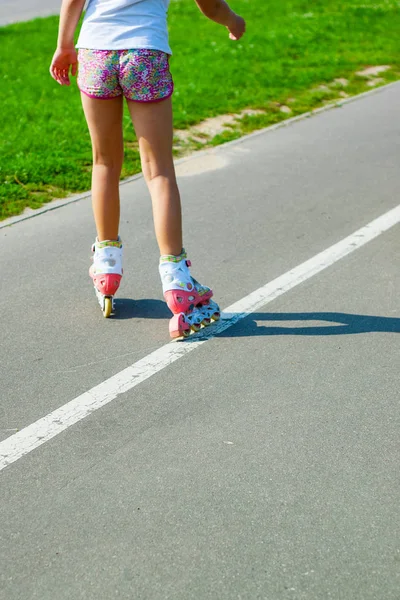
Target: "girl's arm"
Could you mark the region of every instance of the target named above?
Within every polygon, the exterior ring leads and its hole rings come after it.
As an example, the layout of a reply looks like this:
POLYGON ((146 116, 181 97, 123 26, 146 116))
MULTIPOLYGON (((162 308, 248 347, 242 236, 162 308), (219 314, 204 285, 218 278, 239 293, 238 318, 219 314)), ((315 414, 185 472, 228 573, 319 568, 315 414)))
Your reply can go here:
POLYGON ((226 26, 229 32, 229 37, 234 40, 237 40, 241 38, 245 31, 245 23, 244 19, 232 11, 227 3, 223 0, 195 0, 199 8, 204 15, 211 20, 222 25, 226 26))
POLYGON ((77 69, 77 54, 74 45, 74 35, 85 4, 85 0, 63 0, 61 8, 59 26, 57 46, 50 68, 50 72, 53 78, 61 85, 70 85, 69 72, 71 67, 71 75, 76 75, 77 69))

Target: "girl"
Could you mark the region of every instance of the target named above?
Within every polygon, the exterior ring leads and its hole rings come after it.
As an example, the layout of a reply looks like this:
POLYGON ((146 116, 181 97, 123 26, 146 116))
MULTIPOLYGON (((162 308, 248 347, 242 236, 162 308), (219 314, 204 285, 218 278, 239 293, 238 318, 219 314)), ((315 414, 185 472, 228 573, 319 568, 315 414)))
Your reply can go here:
MULTIPOLYGON (((124 96, 127 102, 139 145, 142 169, 151 196, 156 237, 161 255, 159 267, 165 300, 174 315, 170 322, 170 334, 172 338, 184 336, 219 318, 219 306, 211 300, 213 290, 200 284, 189 274, 190 263, 182 246, 181 205, 175 174, 172 153, 173 128, 171 99, 173 84, 169 68, 170 47, 168 42, 167 15, 169 0, 89 0, 77 45, 78 55, 74 47, 74 34, 86 0, 62 0, 57 47, 50 68, 51 75, 61 85, 70 85, 69 74, 76 75, 79 63, 78 85, 81 92, 82 103, 91 138, 93 151, 92 198, 97 237, 93 247, 93 262, 90 272, 104 316, 109 317, 113 309, 113 297, 119 286, 122 275, 122 245, 119 235, 120 204, 119 195, 119 182, 123 160, 122 118, 124 96)), ((244 20, 232 11, 224 0, 195 0, 206 17, 226 27, 232 40, 239 40, 246 29, 244 20)))

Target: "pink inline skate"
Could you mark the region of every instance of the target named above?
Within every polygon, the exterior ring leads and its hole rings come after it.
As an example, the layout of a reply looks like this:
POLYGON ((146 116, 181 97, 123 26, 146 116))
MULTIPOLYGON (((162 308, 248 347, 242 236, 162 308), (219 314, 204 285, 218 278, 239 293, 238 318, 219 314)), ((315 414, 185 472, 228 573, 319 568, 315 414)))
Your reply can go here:
POLYGON ((108 318, 114 311, 114 296, 120 285, 123 272, 122 265, 122 244, 120 240, 116 241, 108 240, 100 242, 96 239, 92 247, 93 257, 93 263, 89 269, 89 273, 93 281, 96 295, 103 313, 104 317, 108 318))
POLYGON ((212 321, 217 321, 220 317, 220 308, 212 299, 213 293, 211 289, 200 284, 191 276, 189 269, 191 265, 184 250, 180 256, 167 255, 160 258, 159 270, 163 287, 164 298, 173 314, 169 324, 169 329, 171 338, 188 337, 192 331, 197 332, 201 327, 210 325, 212 321))

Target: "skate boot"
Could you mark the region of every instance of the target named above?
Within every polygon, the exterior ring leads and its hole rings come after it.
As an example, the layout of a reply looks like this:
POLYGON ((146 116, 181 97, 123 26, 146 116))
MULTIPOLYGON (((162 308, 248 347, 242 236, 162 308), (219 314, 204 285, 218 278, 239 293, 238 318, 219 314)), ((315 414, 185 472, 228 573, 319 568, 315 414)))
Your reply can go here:
POLYGON ((118 289, 120 284, 123 272, 122 265, 122 244, 120 239, 112 241, 107 240, 100 242, 96 239, 92 247, 93 257, 93 263, 89 270, 89 274, 93 281, 96 295, 103 313, 104 317, 108 318, 114 310, 114 295, 118 289))
POLYGON ((163 287, 164 297, 173 315, 169 324, 169 330, 171 338, 187 337, 193 332, 199 331, 201 327, 210 325, 212 321, 217 321, 220 317, 220 308, 212 299, 213 293, 211 289, 198 283, 191 275, 189 269, 191 265, 184 250, 179 256, 167 255, 160 258, 159 270, 163 287))

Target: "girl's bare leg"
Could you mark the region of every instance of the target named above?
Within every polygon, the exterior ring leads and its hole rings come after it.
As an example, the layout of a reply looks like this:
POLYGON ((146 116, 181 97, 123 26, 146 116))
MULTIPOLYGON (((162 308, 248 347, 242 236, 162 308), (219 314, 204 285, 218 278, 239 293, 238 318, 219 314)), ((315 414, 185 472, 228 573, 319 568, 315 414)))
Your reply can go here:
POLYGON ((129 110, 136 133, 138 139, 143 173, 151 196, 156 237, 161 255, 173 254, 178 256, 182 250, 182 226, 180 197, 176 179, 172 153, 173 128, 172 121, 172 107, 171 98, 155 103, 140 103, 132 101, 128 101, 129 110))
POLYGON ((93 156, 92 187, 92 202, 98 241, 118 239, 120 214, 119 182, 123 161, 123 142, 122 125, 123 103, 122 97, 104 100, 100 99, 94 99, 82 94, 82 103, 92 142, 93 156))

